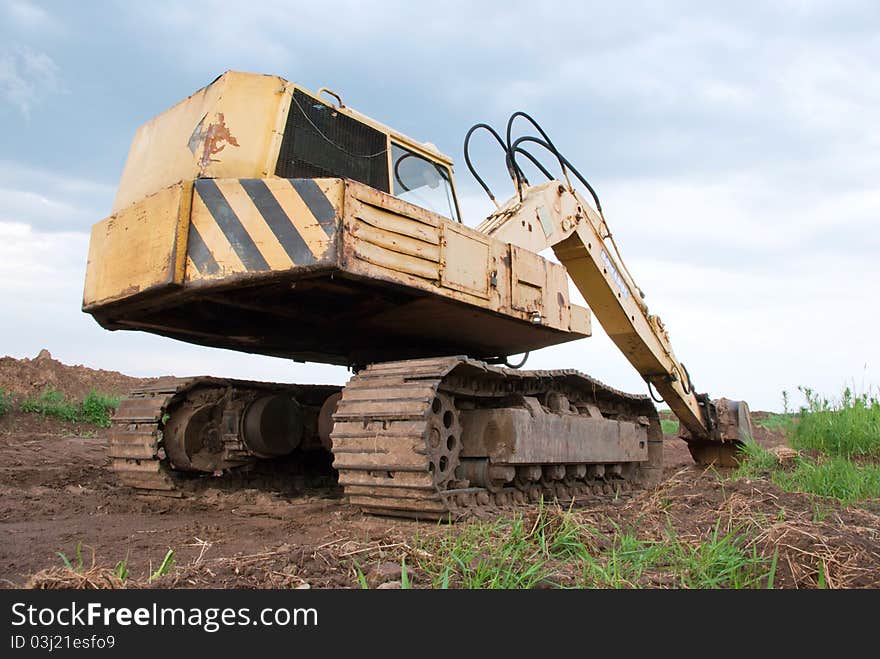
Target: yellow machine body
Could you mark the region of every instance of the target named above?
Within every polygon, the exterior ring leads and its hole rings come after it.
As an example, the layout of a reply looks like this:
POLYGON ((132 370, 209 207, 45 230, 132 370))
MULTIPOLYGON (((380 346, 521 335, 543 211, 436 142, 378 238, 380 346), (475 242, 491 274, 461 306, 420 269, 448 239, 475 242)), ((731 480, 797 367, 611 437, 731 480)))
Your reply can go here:
MULTIPOLYGON (((458 222, 450 160, 430 145, 419 143, 341 106, 330 106, 280 78, 230 72, 137 130, 111 216, 93 226, 83 305, 105 328, 149 331, 196 343, 270 355, 348 365, 442 354, 467 354, 486 358, 520 353, 590 335, 589 310, 570 303, 566 269, 527 250, 490 237, 458 222), (328 122, 342 121, 380 146, 369 167, 354 172, 368 182, 346 178, 289 176, 291 147, 285 151, 285 131, 300 130, 295 139, 304 144, 327 136, 310 130, 304 105, 328 122), (427 162, 440 173, 438 185, 448 186, 447 217, 395 196, 397 168, 427 162), (289 113, 305 118, 298 128, 289 113), (394 166, 392 153, 404 154, 394 166)), ((308 162, 293 171, 320 174, 324 164, 308 162)))
POLYGON ((288 478, 322 464, 352 503, 377 514, 434 519, 549 497, 562 501, 658 482, 663 469, 661 423, 650 398, 623 393, 572 369, 529 371, 500 367, 507 357, 591 335, 591 311, 570 302, 569 283, 574 283, 606 331, 643 378, 658 390, 682 422, 682 434, 697 462, 728 464, 752 430, 747 404, 696 393, 686 368, 676 357, 662 321, 649 311, 621 258, 593 189, 595 212, 571 185, 565 159, 547 142, 528 137, 554 152, 563 170, 563 183, 532 158, 550 182, 530 186, 515 161, 521 139, 503 146, 517 193, 474 229, 461 223, 451 161, 431 144, 415 141, 345 106, 337 95, 332 104, 279 77, 229 72, 137 130, 111 214, 92 228, 82 308, 106 328, 145 331, 197 344, 293 359, 347 365, 356 373, 345 387, 232 381, 208 377, 166 379, 136 391, 117 410, 108 456, 121 482, 145 493, 177 496, 203 476, 253 469, 276 468, 288 478), (560 264, 539 256, 552 248, 560 264))

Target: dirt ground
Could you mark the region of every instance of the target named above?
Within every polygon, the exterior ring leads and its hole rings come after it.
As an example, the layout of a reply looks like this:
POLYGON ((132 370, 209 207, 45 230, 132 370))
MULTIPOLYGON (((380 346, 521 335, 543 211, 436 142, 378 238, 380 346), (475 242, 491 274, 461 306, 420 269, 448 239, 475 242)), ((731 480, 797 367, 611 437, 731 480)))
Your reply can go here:
MULTIPOLYGON (((366 516, 346 504, 334 488, 306 492, 208 489, 186 499, 135 497, 105 469, 108 430, 13 411, 0 420, 0 586, 20 587, 41 570, 61 567, 60 551, 73 561, 80 543, 85 566, 111 566, 126 559, 131 577, 143 582, 160 564, 168 549, 174 549, 175 568, 155 584, 164 587, 358 587, 355 560, 374 586, 394 578, 392 566, 411 549, 415 535, 455 532, 454 527, 366 516)), ((597 501, 585 514, 645 525, 673 518, 680 533, 703 533, 725 516, 758 516, 765 521, 762 540, 768 553, 781 546, 779 585, 808 586, 816 584, 818 560, 825 561, 829 586, 880 586, 880 517, 868 510, 851 510, 827 503, 818 517, 814 498, 783 492, 771 484, 721 481, 716 472, 695 467, 683 442, 670 436, 666 444, 667 481, 658 488, 615 502, 597 501)), ((122 393, 141 381, 120 374, 60 364, 45 353, 33 360, 0 359, 0 387, 21 396, 38 393, 48 385, 80 398, 93 387, 104 393, 122 393)), ((759 428, 757 440, 768 446, 785 442, 782 436, 759 428)), ((419 586, 419 574, 410 575, 419 586)))

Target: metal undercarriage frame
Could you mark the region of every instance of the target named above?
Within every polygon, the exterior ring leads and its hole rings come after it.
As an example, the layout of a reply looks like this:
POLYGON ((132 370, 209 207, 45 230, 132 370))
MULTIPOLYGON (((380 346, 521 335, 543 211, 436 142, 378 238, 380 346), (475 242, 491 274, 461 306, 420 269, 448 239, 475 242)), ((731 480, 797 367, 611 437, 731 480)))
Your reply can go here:
MULTIPOLYGON (((612 493, 657 482, 662 470, 662 435, 656 410, 646 397, 625 395, 575 371, 515 371, 460 357, 380 363, 360 371, 340 392, 338 387, 279 385, 201 378, 169 380, 134 394, 118 410, 111 440, 112 464, 122 483, 147 494, 179 495, 200 479, 304 455, 303 448, 320 453, 332 445, 333 467, 350 503, 374 514, 435 519, 457 518, 508 505, 524 504, 545 498, 571 502, 596 494, 612 493), (248 436, 247 415, 260 402, 282 395, 295 400, 302 426, 286 430, 296 436, 287 440, 288 456, 258 454, 248 436), (320 417, 332 414, 332 433, 322 438, 320 417)), ((262 437, 280 448, 284 441, 262 437)))

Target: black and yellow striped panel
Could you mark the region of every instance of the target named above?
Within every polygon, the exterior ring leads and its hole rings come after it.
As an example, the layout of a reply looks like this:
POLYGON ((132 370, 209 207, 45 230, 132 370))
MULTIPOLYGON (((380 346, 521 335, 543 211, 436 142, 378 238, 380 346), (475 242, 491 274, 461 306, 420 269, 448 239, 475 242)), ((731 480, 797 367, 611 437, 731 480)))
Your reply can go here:
POLYGON ((187 281, 216 278, 245 272, 252 273, 286 270, 299 266, 310 266, 330 258, 338 223, 342 194, 342 182, 334 179, 273 179, 199 179, 195 181, 187 250, 187 281))

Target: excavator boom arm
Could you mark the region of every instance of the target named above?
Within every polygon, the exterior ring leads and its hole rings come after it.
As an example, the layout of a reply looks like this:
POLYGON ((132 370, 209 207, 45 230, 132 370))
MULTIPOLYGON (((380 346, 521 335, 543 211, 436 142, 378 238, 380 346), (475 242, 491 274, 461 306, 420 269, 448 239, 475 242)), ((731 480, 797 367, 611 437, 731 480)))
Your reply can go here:
POLYGON ((536 252, 551 248, 609 336, 646 381, 653 385, 679 419, 684 429, 683 436, 693 444, 702 446, 726 442, 740 443, 751 430, 739 422, 748 416, 746 404, 723 400, 714 404, 708 397, 694 393, 686 367, 675 357, 666 331, 659 317, 649 313, 639 290, 632 281, 609 242, 610 233, 604 220, 572 189, 557 180, 524 189, 522 197, 514 197, 480 225, 479 229, 493 237, 536 252))

